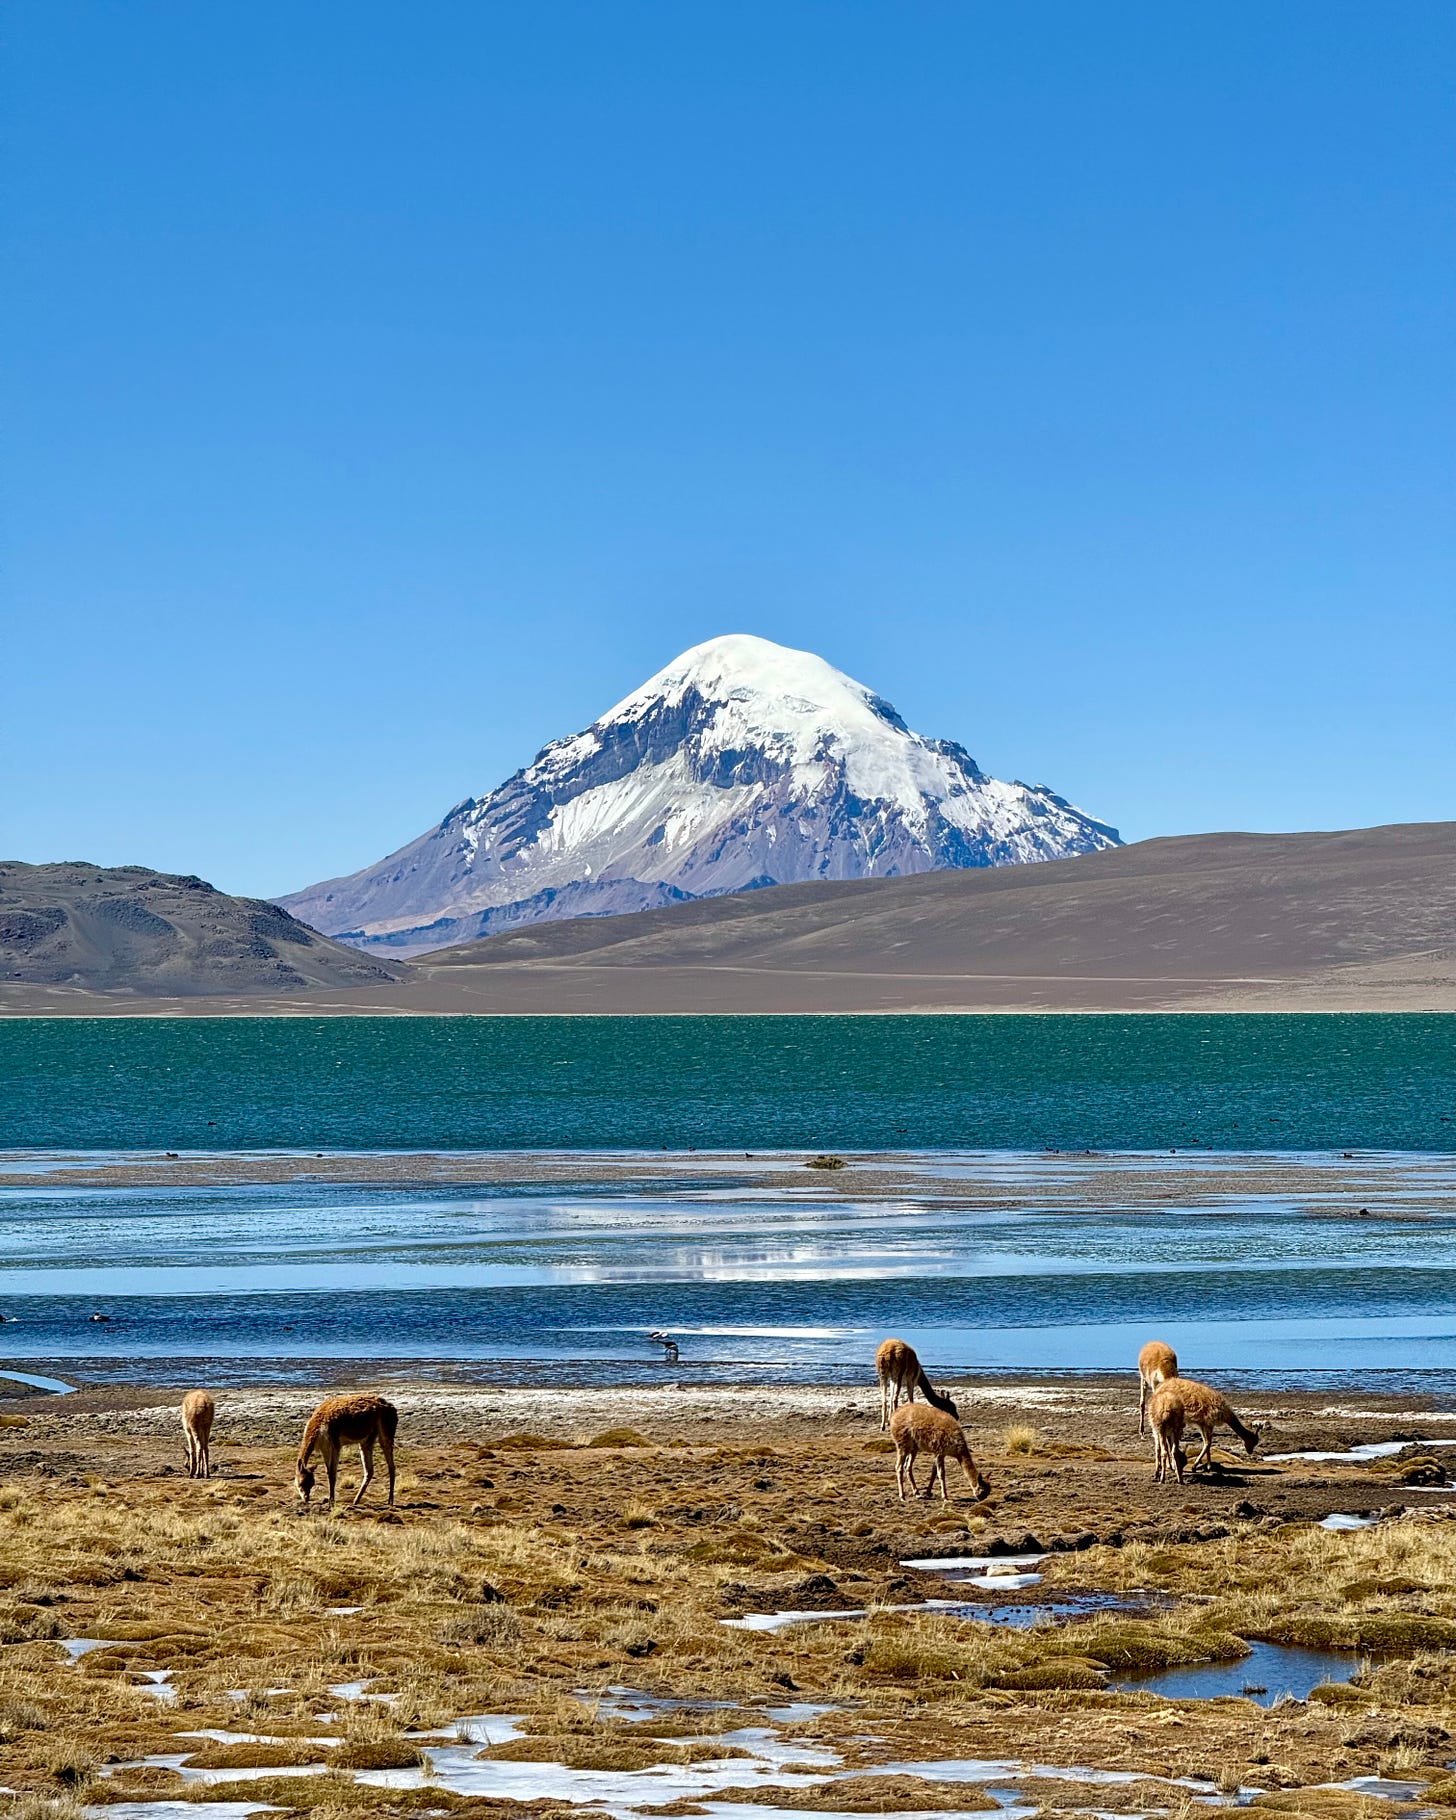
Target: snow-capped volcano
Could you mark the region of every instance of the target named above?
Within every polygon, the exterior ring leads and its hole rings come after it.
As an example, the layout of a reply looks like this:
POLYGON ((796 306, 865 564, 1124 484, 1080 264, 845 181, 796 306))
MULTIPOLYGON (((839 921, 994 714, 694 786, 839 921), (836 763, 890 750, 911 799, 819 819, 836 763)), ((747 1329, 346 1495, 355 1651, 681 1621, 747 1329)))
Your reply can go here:
POLYGON ((1120 837, 1046 789, 989 778, 961 746, 912 733, 891 705, 817 656, 747 635, 730 635, 691 648, 580 734, 551 743, 528 766, 485 797, 465 799, 432 830, 376 865, 280 899, 295 916, 356 946, 417 953, 537 921, 618 913, 778 883, 866 877, 1039 861, 1116 846, 1120 837))

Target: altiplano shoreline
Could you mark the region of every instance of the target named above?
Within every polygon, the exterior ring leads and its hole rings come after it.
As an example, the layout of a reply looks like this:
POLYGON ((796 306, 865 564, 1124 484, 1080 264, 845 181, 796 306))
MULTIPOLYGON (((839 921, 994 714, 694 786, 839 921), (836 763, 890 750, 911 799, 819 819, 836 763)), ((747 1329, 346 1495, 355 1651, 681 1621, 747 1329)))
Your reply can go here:
POLYGON ((1194 1145, 1165 1152, 1073 1151, 842 1152, 844 1168, 810 1169, 807 1152, 721 1150, 673 1151, 248 1151, 104 1152, 0 1150, 0 1189, 182 1186, 540 1184, 582 1188, 644 1184, 700 1190, 732 1186, 814 1203, 854 1200, 949 1200, 958 1205, 1071 1211, 1083 1205, 1164 1212, 1171 1206, 1224 1204, 1237 1196, 1279 1194, 1305 1214, 1350 1209, 1370 1218, 1407 1220, 1456 1215, 1456 1153, 1218 1151, 1194 1145))

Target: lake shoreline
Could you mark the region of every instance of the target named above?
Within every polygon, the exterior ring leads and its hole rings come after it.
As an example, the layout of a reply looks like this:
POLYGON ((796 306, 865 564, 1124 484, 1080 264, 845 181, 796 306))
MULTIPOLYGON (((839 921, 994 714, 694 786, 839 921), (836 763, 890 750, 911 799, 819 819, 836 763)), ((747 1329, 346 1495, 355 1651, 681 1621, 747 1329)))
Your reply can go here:
POLYGON ((706 1178, 719 1177, 728 1185, 806 1202, 948 1198, 961 1206, 1023 1205, 1033 1189, 1039 1203, 1061 1211, 1104 1204, 1155 1212, 1170 1204, 1223 1204, 1232 1196, 1280 1191, 1306 1212, 1328 1207, 1333 1192, 1367 1218, 1408 1220, 1456 1211, 1456 1154, 1446 1152, 1225 1150, 1195 1145, 1166 1150, 974 1149, 836 1151, 841 1166, 818 1167, 804 1150, 634 1149, 206 1150, 111 1152, 40 1148, 0 1150, 0 1188, 236 1187, 296 1184, 416 1187, 527 1184, 586 1190, 649 1186, 659 1190, 700 1188, 706 1178), (1399 1206, 1388 1199, 1392 1167, 1405 1177, 1399 1206))

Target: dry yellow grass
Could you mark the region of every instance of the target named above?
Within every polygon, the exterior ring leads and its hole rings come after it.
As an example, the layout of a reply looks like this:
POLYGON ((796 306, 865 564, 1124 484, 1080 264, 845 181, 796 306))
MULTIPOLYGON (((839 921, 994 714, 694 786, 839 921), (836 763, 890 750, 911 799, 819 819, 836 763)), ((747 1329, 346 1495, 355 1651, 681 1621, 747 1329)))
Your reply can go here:
MULTIPOLYGON (((1033 1757, 1160 1773, 1200 1768, 1249 1781, 1263 1758, 1309 1797, 1332 1753, 1356 1768, 1435 1774, 1442 1747, 1400 1741, 1355 1748, 1344 1741, 1371 1705, 1428 1730, 1456 1730, 1456 1672, 1441 1625, 1456 1621, 1456 1525, 1404 1523, 1341 1537, 1306 1526, 1157 1548, 1139 1543, 1049 1557, 1045 1585, 1154 1588, 1177 1596, 1176 1608, 1145 1619, 1103 1617, 1065 1629, 1009 1630, 935 1613, 876 1610, 871 1619, 760 1635, 722 1626, 724 1609, 772 1609, 821 1576, 837 1576, 835 1597, 810 1587, 810 1603, 876 1607, 906 1601, 891 1585, 896 1553, 882 1545, 885 1567, 849 1570, 832 1555, 848 1535, 874 1539, 905 1523, 928 1540, 987 1520, 965 1508, 893 1509, 881 1462, 856 1435, 774 1450, 757 1443, 651 1452, 467 1445, 410 1453, 401 1480, 401 1522, 379 1522, 376 1512, 302 1519, 292 1511, 285 1456, 239 1450, 234 1476, 194 1485, 98 1472, 95 1484, 22 1481, 0 1490, 0 1751, 10 1785, 61 1805, 30 1820, 65 1820, 72 1797, 181 1793, 168 1771, 102 1776, 110 1765, 179 1747, 176 1733, 211 1726, 258 1732, 269 1745, 198 1747, 197 1759, 238 1773, 210 1797, 259 1799, 318 1813, 384 1811, 381 1791, 357 1791, 346 1767, 411 1763, 418 1747, 406 1734, 472 1711, 528 1714, 517 1758, 622 1767, 722 1754, 722 1746, 685 1742, 747 1722, 743 1703, 815 1697, 846 1704, 805 1729, 861 1773, 941 1756, 1033 1757), (1341 1625, 1340 1636, 1378 1637, 1403 1653, 1368 1665, 1350 1694, 1281 1715, 1236 1702, 1178 1713, 1152 1696, 1111 1693, 1107 1672, 1227 1655, 1295 1623, 1341 1625), (666 1715, 645 1734, 578 1692, 624 1684, 735 1703, 731 1710, 666 1715), (322 1758, 312 1745, 324 1712, 339 1712, 327 1775, 289 1779, 268 1772, 322 1758), (164 1707, 135 1678, 141 1669, 170 1671, 178 1702, 164 1707), (356 1679, 395 1701, 345 1704, 328 1688, 356 1679), (108 1645, 70 1666, 57 1637, 102 1637, 108 1645), (482 1463, 497 1482, 482 1501, 482 1463)), ((889 1785, 862 1791, 866 1811, 897 1811, 889 1785)), ((1067 1496, 1081 1463, 1059 1459, 1049 1479, 1067 1496)), ((1123 1797, 1100 1787, 1083 1805, 1120 1808, 1123 1797)), ((1035 1797, 1072 1812, 1072 1786, 1035 1797)), ((393 1791, 394 1813, 414 1807, 409 1791, 393 1791)))

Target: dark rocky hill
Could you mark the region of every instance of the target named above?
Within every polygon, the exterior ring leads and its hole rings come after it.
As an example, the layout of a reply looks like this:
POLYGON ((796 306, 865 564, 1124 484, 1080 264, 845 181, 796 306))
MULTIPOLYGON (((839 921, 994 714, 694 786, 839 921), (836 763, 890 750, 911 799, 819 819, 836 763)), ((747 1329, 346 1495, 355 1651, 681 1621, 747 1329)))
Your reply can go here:
POLYGON ((0 981, 164 997, 293 993, 319 987, 377 986, 399 979, 406 969, 329 940, 270 902, 229 896, 197 877, 164 874, 142 867, 105 868, 78 861, 42 865, 0 861, 0 981))

